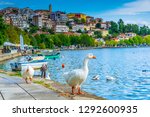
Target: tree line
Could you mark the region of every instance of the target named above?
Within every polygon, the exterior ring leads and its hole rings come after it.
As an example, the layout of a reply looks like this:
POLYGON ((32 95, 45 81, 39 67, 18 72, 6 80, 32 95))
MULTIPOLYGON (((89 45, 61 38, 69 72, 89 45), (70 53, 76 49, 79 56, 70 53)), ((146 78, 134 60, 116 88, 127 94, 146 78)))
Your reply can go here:
POLYGON ((113 36, 111 37, 116 37, 121 33, 125 33, 132 32, 137 34, 141 36, 143 36, 150 35, 150 28, 149 27, 144 25, 142 26, 141 27, 136 24, 125 24, 123 20, 121 19, 119 19, 119 21, 117 23, 113 21, 111 21, 111 26, 109 30, 109 33, 113 36))
POLYGON ((150 46, 150 35, 148 35, 143 37, 141 36, 136 36, 127 40, 121 40, 117 42, 118 41, 112 40, 107 40, 105 44, 107 47, 118 47, 116 46, 121 47, 126 47, 130 46, 128 47, 133 46, 131 47, 136 46, 150 46))
POLYGON ((60 48, 66 46, 64 47, 68 47, 72 45, 76 46, 77 48, 82 47, 91 47, 95 46, 95 39, 90 36, 89 36, 86 34, 81 34, 80 36, 74 35, 57 34, 39 34, 41 35, 36 35, 33 37, 32 38, 31 44, 36 47, 38 47, 42 49, 49 48, 60 48))

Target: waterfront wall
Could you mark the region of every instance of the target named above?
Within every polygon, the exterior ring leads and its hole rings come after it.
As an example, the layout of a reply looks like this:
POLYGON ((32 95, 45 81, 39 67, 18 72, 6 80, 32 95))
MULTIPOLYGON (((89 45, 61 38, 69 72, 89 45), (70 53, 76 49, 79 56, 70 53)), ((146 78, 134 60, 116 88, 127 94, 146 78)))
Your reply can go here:
POLYGON ((21 53, 11 53, 13 54, 10 53, 8 54, 0 54, 0 62, 7 60, 12 59, 14 58, 22 55, 21 53))

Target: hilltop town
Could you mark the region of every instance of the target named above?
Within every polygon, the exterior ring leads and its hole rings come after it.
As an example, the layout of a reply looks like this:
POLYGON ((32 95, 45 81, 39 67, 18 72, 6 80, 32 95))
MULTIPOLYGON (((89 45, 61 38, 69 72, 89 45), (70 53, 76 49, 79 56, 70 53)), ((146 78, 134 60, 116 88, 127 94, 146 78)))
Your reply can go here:
POLYGON ((52 6, 50 3, 49 8, 49 10, 33 10, 29 8, 25 8, 21 9, 17 8, 6 8, 2 10, 1 11, 2 16, 3 14, 4 21, 8 24, 19 27, 19 28, 24 29, 29 29, 32 24, 32 26, 36 26, 40 29, 45 28, 54 30, 54 32, 58 33, 77 32, 80 30, 82 32, 88 31, 88 35, 92 35, 91 31, 97 30, 95 27, 97 23, 97 25, 103 33, 102 33, 104 36, 108 34, 107 28, 108 30, 110 27, 110 22, 103 22, 103 19, 101 18, 95 18, 91 16, 87 16, 86 14, 80 13, 66 13, 61 11, 57 11, 53 12, 52 10, 52 6), (101 25, 99 26, 98 26, 98 22, 101 25))
MULTIPOLYGON (((60 11, 54 11, 52 10, 52 6, 50 3, 48 10, 33 10, 27 7, 28 8, 14 8, 10 7, 0 10, 0 14, 1 14, 4 21, 7 25, 10 25, 18 28, 35 37, 35 39, 40 38, 46 38, 44 37, 39 37, 36 35, 62 34, 70 36, 80 36, 84 34, 83 38, 88 38, 89 35, 90 39, 88 40, 94 39, 94 44, 86 44, 80 43, 81 44, 79 45, 88 46, 118 46, 123 45, 121 46, 134 45, 146 45, 150 42, 141 42, 140 40, 144 37, 150 34, 150 28, 146 26, 140 27, 136 24, 125 24, 121 18, 117 23, 113 21, 105 21, 104 22, 102 18, 95 18, 91 16, 89 16, 83 13, 67 13, 60 11), (134 40, 140 41, 136 44, 134 40), (135 36, 136 37, 138 38, 132 40, 135 36), (142 36, 143 37, 138 37, 137 36, 138 35, 142 36), (85 36, 86 33, 87 36, 85 36)), ((41 48, 51 48, 58 46, 62 46, 78 45, 79 43, 74 44, 75 43, 57 45, 54 41, 54 39, 52 39, 53 43, 53 45, 48 45, 44 47, 44 42, 43 41, 39 42, 38 47, 42 42, 41 48)), ((31 44, 34 43, 31 39, 31 44)))

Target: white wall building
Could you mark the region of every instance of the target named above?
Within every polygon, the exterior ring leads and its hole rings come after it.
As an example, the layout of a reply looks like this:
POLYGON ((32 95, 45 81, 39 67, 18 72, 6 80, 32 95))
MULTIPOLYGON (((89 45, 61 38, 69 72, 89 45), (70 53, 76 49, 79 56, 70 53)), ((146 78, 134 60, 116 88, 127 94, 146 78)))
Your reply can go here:
POLYGON ((80 31, 84 32, 84 27, 85 29, 84 25, 75 25, 72 27, 72 31, 75 32, 79 30, 82 30, 80 31))
POLYGON ((137 36, 136 35, 136 33, 125 33, 126 36, 130 38, 137 36))
POLYGON ((69 28, 67 26, 63 25, 56 25, 55 32, 57 33, 68 32, 69 30, 69 28))

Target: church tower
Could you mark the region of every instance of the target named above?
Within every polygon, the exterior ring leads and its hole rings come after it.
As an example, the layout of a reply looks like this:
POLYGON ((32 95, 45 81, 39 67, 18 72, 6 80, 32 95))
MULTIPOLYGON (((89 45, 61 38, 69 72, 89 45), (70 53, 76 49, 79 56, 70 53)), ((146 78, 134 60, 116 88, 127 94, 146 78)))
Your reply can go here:
POLYGON ((52 13, 52 5, 50 3, 49 8, 49 12, 52 13))

